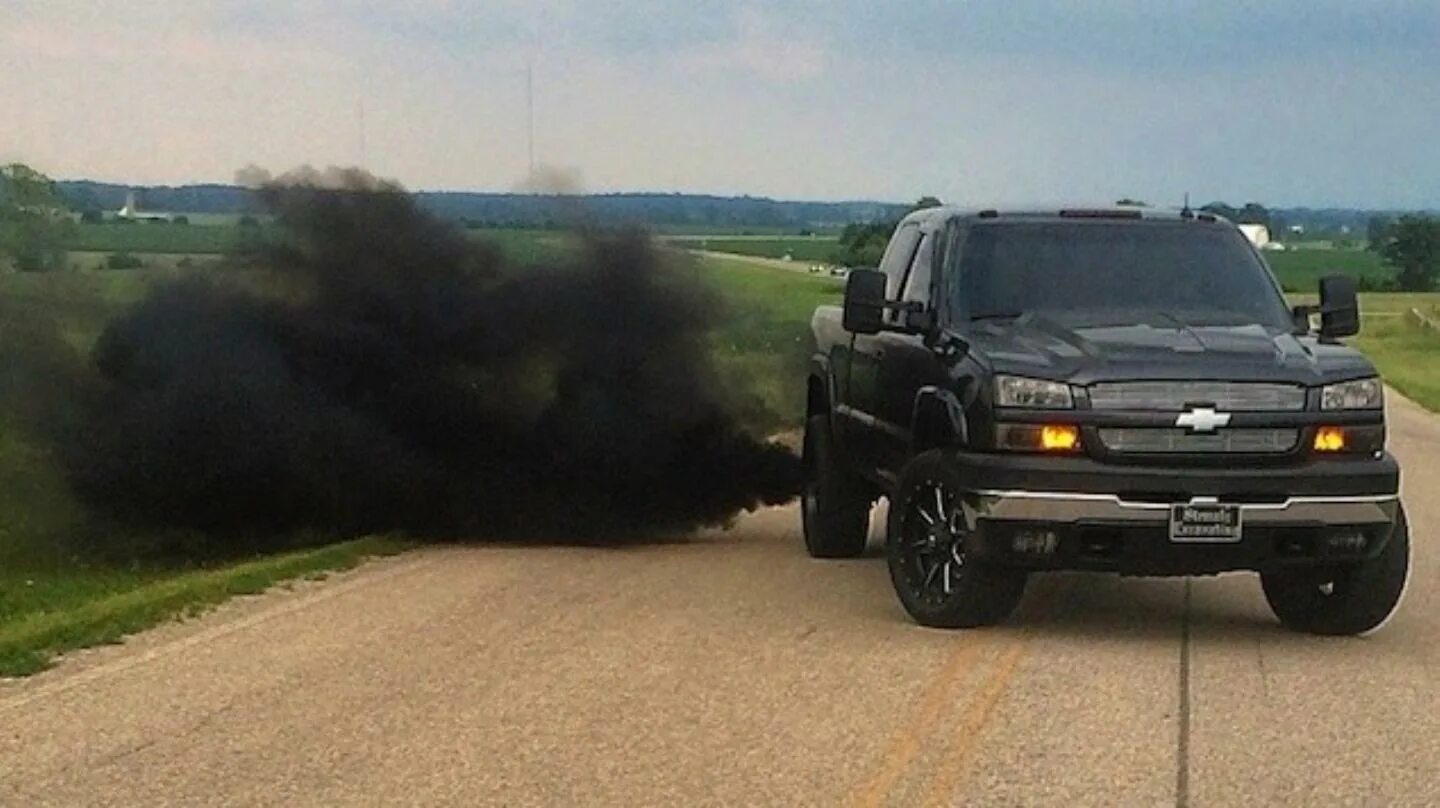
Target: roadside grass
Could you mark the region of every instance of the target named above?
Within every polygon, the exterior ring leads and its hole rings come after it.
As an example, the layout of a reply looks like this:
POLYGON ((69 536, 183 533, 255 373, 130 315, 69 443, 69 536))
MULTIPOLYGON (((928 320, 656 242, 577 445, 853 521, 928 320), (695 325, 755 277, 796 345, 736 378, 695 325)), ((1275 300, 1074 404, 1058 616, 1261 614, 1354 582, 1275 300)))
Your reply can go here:
POLYGON ((76 573, 74 569, 58 570, 54 576, 23 578, 24 572, 0 572, 0 676, 24 676, 47 668, 57 653, 117 641, 125 636, 180 615, 195 615, 236 595, 256 594, 284 581, 328 571, 349 569, 369 557, 399 553, 411 546, 402 540, 380 537, 366 538, 206 569, 178 570, 158 568, 76 573))
POLYGON ((722 371, 733 375, 755 399, 753 418, 760 427, 776 429, 797 427, 803 421, 806 365, 809 351, 810 321, 816 305, 840 303, 844 285, 836 278, 812 276, 806 273, 759 266, 742 258, 732 259, 706 256, 695 259, 694 269, 726 302, 726 312, 720 328, 712 336, 713 352, 722 371))

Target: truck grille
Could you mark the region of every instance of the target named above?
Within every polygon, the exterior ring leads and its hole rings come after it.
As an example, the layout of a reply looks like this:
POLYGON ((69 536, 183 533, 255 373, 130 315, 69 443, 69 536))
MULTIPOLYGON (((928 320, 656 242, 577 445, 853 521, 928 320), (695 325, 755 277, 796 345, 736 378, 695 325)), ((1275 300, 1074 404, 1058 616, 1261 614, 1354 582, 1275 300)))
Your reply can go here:
POLYGON ((1117 410, 1184 411, 1195 405, 1209 406, 1221 411, 1303 411, 1305 404, 1305 388, 1298 385, 1266 383, 1201 381, 1140 381, 1093 384, 1089 389, 1091 408, 1098 410, 1117 410))
POLYGON ((1196 434, 1183 429, 1161 428, 1099 428, 1098 433, 1101 442, 1108 451, 1141 454, 1170 453, 1175 454, 1278 454, 1293 450, 1299 441, 1299 430, 1295 428, 1249 428, 1227 429, 1211 434, 1196 434))

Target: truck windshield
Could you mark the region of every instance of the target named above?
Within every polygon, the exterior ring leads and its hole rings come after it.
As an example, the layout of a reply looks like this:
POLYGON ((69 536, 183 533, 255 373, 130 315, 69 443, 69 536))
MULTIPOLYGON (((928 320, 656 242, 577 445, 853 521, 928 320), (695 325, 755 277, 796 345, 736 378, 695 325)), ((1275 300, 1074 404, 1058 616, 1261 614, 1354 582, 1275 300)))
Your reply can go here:
POLYGON ((962 321, 1005 318, 1034 312, 1070 327, 1148 324, 1166 327, 1260 325, 1285 331, 1293 328, 1290 312, 1263 264, 1252 253, 1242 234, 1228 228, 1187 223, 1076 222, 998 222, 973 225, 958 256, 959 267, 951 267, 958 312, 962 321))

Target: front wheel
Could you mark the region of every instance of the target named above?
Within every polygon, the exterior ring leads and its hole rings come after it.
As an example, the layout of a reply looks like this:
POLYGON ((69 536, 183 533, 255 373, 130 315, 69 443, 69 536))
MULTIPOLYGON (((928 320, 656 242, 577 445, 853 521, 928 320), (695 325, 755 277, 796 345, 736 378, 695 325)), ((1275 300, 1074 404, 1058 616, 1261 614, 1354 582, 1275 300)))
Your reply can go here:
POLYGON ((1027 579, 1026 572, 989 565, 970 557, 968 545, 972 526, 965 512, 965 495, 959 475, 942 450, 932 450, 915 457, 902 471, 891 506, 887 545, 887 559, 892 581, 903 607, 916 622, 929 627, 950 628, 977 627, 1001 622, 1013 612, 1022 597, 1027 579))
POLYGON ((1410 547, 1407 522, 1403 507, 1398 511, 1391 535, 1378 557, 1340 568, 1289 570, 1261 574, 1262 589, 1270 606, 1283 625, 1294 630, 1323 635, 1364 635, 1380 630, 1398 609, 1408 578, 1410 562, 1410 547))

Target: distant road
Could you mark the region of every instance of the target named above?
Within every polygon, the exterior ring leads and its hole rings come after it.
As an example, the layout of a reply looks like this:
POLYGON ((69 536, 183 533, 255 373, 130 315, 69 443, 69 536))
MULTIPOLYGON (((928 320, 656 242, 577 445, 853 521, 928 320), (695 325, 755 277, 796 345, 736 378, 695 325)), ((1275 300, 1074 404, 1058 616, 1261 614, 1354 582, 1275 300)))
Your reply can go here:
POLYGON ((829 277, 828 270, 831 265, 827 263, 798 260, 787 261, 780 259, 733 253, 704 250, 685 248, 687 252, 697 256, 745 262, 758 266, 791 271, 796 271, 809 274, 812 266, 824 266, 825 271, 813 273, 818 276, 829 277))
POLYGON ((1392 394, 1391 441, 1403 464, 1417 558, 1407 602, 1389 628, 1372 639, 1321 639, 1280 630, 1251 575, 1185 580, 1062 575, 1037 578, 1016 620, 993 630, 948 632, 920 629, 903 617, 879 558, 823 563, 804 556, 793 506, 743 517, 731 531, 631 549, 493 546, 435 548, 381 561, 323 583, 236 602, 207 617, 144 634, 125 645, 75 655, 49 674, 0 685, 0 805, 434 804, 557 805, 1221 805, 1440 804, 1440 621, 1435 584, 1440 578, 1440 421, 1392 394))

